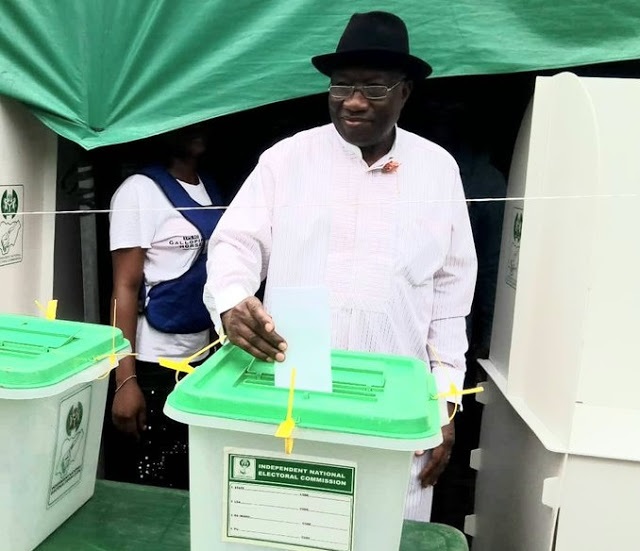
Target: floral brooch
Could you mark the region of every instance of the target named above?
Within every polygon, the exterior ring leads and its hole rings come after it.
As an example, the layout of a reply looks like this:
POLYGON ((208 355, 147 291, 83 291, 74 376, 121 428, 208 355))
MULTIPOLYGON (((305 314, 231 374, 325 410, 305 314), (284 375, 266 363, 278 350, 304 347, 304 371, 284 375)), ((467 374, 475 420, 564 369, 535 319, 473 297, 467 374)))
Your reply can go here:
POLYGON ((384 164, 382 168, 382 173, 388 174, 389 173, 395 173, 400 165, 401 164, 394 160, 391 160, 384 164))

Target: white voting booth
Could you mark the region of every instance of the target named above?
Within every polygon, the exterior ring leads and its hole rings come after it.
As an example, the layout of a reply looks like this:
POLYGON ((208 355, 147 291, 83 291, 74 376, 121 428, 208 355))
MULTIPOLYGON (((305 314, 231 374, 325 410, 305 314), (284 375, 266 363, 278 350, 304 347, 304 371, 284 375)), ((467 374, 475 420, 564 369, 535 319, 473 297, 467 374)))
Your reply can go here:
POLYGON ((34 301, 38 300, 44 304, 52 298, 53 280, 55 215, 23 215, 22 212, 55 212, 57 149, 57 137, 19 103, 0 96, 0 289, 0 313, 39 314, 34 301))
POLYGON ((467 518, 467 531, 474 536, 473 551, 600 551, 606 549, 633 549, 638 537, 637 515, 640 508, 640 369, 638 354, 640 315, 640 80, 583 78, 567 73, 537 79, 534 97, 522 124, 512 162, 508 196, 525 200, 507 200, 490 357, 483 365, 491 378, 480 398, 485 404, 479 447, 472 455, 472 465, 478 469, 475 514, 467 518))

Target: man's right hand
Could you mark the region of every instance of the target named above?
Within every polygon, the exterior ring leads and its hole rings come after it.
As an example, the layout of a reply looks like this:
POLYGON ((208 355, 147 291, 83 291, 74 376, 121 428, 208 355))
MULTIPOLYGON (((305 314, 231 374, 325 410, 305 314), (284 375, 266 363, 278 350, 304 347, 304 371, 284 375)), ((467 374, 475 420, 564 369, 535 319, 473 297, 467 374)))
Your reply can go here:
POLYGON ((255 297, 249 297, 231 309, 221 315, 222 323, 227 337, 231 342, 261 360, 282 362, 285 358, 284 352, 287 347, 285 340, 276 332, 273 320, 265 310, 260 300, 255 297))
POLYGON ((140 433, 146 429, 146 402, 143 394, 135 379, 126 382, 118 392, 114 396, 112 407, 112 420, 117 429, 138 438, 140 437, 140 433))

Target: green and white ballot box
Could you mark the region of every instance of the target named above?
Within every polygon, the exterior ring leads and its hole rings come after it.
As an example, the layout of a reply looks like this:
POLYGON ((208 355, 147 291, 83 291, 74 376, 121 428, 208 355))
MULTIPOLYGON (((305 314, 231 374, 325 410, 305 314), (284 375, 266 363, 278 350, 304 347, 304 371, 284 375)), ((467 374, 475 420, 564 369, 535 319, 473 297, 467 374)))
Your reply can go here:
POLYGON ((168 416, 189 426, 191 539, 191 551, 247 551, 267 549, 346 551, 397 550, 400 543, 405 497, 409 479, 411 459, 415 450, 433 448, 441 442, 441 417, 435 382, 424 362, 412 358, 334 351, 331 356, 333 393, 295 391, 291 418, 295 423, 293 453, 285 454, 285 440, 274 435, 287 416, 290 390, 274 386, 274 364, 256 360, 237 347, 227 344, 178 384, 168 398, 164 410, 168 416))
POLYGON ((114 365, 116 354, 129 350, 129 345, 118 329, 107 326, 15 315, 1 315, 0 324, 0 550, 5 551, 31 551, 93 495, 95 482, 108 383, 106 375, 114 365))

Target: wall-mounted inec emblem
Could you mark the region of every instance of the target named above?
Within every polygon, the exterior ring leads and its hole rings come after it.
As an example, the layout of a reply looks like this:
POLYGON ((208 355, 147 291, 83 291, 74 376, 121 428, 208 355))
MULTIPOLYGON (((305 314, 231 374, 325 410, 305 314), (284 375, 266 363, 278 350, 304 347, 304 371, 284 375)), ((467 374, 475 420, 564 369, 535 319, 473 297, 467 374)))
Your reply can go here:
POLYGON ((513 237, 514 243, 520 244, 522 231, 523 215, 521 211, 516 213, 514 221, 513 232, 513 237))
POLYGON ((2 216, 6 219, 9 220, 13 219, 18 211, 19 204, 18 195, 14 189, 6 189, 3 193, 1 198, 0 207, 0 211, 2 212, 2 216))
POLYGON ((12 186, 0 186, 0 266, 4 266, 21 262, 23 258, 23 240, 22 215, 17 215, 22 207, 24 199, 24 188, 21 184, 12 186))
POLYGON ((511 221, 512 234, 509 252, 506 264, 506 276, 505 280, 507 284, 514 289, 516 289, 517 283, 520 247, 522 235, 523 221, 523 211, 522 207, 513 207, 509 214, 511 221))

